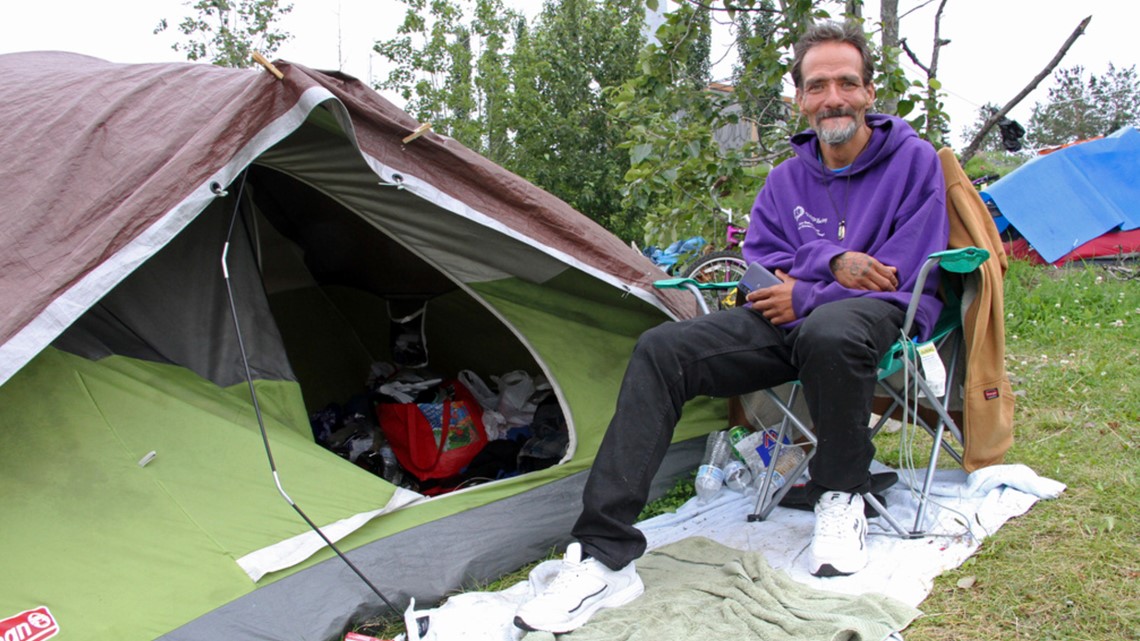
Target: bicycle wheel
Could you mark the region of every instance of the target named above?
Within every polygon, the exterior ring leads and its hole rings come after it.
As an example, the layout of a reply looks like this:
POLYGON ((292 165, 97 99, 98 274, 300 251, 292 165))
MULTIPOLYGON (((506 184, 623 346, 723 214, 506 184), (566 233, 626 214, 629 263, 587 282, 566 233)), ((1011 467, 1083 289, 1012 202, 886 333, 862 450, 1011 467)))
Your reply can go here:
MULTIPOLYGON (((740 252, 732 250, 721 250, 703 255, 686 268, 683 277, 691 278, 699 283, 726 282, 736 282, 742 278, 747 268, 747 264, 740 252)), ((702 292, 709 309, 722 309, 735 306, 736 300, 736 289, 712 290, 702 292)))

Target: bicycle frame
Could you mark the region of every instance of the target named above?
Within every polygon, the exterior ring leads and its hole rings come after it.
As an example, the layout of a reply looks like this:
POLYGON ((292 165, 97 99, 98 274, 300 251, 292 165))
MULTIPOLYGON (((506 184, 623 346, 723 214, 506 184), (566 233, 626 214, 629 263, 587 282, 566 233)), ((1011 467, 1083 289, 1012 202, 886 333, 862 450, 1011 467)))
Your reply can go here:
POLYGON ((747 228, 743 227, 738 227, 730 222, 726 224, 725 245, 727 249, 736 249, 742 246, 743 244, 747 228))

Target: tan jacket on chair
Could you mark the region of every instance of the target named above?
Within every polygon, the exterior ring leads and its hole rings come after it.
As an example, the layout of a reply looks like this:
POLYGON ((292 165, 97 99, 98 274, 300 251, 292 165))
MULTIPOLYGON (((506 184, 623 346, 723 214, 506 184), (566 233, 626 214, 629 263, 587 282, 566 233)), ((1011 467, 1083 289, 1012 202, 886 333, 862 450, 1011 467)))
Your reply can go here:
POLYGON ((1003 279, 1008 266, 1007 257, 990 213, 958 162, 952 150, 944 147, 938 152, 947 186, 946 197, 950 224, 949 248, 976 246, 988 250, 992 256, 980 267, 980 277, 972 279, 969 295, 964 297, 964 344, 966 369, 963 387, 963 419, 961 423, 965 438, 964 467, 967 472, 1002 462, 1005 453, 1012 443, 1014 398, 1004 364, 1005 349, 1003 279))

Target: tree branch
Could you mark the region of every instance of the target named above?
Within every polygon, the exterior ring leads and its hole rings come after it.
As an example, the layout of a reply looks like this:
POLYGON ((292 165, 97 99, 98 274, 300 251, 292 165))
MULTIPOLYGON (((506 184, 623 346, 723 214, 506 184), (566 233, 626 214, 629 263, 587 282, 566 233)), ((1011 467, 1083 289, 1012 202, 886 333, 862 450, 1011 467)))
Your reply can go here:
POLYGON ((1043 79, 1047 77, 1060 62, 1074 42, 1083 34, 1091 20, 1091 14, 1080 23, 1057 52, 1047 66, 1007 104, 993 114, 982 126, 962 154, 960 160, 961 164, 965 165, 977 151, 987 133, 1015 106, 1038 86, 1043 79))
POLYGON ((914 64, 920 68, 925 73, 928 78, 931 74, 931 70, 919 60, 917 56, 910 48, 905 37, 899 40, 900 46, 914 64))
POLYGON ((936 77, 937 73, 940 50, 945 44, 949 44, 949 40, 942 39, 940 36, 940 23, 947 0, 941 0, 935 16, 934 25, 933 42, 930 67, 928 77, 936 77))
POLYGON ((772 8, 751 6, 745 7, 731 5, 725 0, 723 8, 718 8, 709 3, 702 2, 698 0, 683 0, 696 7, 705 9, 710 11, 739 13, 758 12, 763 12, 776 14, 783 13, 778 9, 772 8))
POLYGON ((907 16, 930 4, 936 0, 927 0, 927 1, 907 11, 898 17, 900 21, 907 16))

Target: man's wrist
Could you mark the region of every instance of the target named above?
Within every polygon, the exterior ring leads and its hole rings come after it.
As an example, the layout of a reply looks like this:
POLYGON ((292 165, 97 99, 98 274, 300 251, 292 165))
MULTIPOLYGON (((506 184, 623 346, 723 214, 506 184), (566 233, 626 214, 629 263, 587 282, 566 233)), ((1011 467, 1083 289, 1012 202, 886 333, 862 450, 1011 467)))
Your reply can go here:
POLYGON ((838 269, 841 267, 840 262, 843 258, 848 252, 844 251, 837 255, 832 258, 829 262, 829 268, 833 274, 837 273, 838 269))

